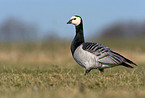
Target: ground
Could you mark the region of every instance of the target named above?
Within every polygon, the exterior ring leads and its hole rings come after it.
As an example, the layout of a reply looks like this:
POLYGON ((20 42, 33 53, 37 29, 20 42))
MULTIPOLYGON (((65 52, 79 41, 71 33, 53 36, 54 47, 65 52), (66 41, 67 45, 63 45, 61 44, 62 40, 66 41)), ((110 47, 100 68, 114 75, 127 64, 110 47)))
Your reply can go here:
POLYGON ((90 97, 101 98, 110 98, 115 97, 120 98, 124 97, 125 98, 145 98, 145 63, 144 59, 145 55, 144 49, 145 50, 144 44, 142 40, 137 41, 121 41, 113 43, 115 41, 105 41, 99 42, 122 54, 126 57, 134 61, 139 66, 136 66, 132 69, 121 66, 116 67, 104 70, 104 73, 100 73, 99 70, 93 69, 88 75, 84 76, 85 69, 78 65, 73 59, 70 52, 70 42, 57 42, 40 44, 32 43, 27 44, 22 43, 16 44, 0 44, 0 85, 0 98, 41 98, 52 98, 50 97, 57 98, 86 98, 90 97))

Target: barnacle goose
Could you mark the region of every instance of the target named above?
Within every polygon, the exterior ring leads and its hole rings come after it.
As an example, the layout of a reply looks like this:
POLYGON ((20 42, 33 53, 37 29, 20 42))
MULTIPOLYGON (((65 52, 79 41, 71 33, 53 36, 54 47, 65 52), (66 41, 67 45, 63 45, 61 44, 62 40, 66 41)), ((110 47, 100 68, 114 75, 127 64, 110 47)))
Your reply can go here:
POLYGON ((118 53, 115 52, 101 44, 92 42, 85 42, 84 38, 83 27, 83 22, 81 17, 76 15, 74 17, 73 15, 67 23, 68 24, 74 24, 76 29, 76 34, 72 42, 71 47, 71 52, 73 57, 77 63, 86 69, 85 71, 85 75, 89 73, 92 69, 99 69, 99 71, 103 72, 104 70, 104 68, 108 68, 120 65, 122 65, 129 68, 133 68, 130 64, 136 65, 135 63, 128 59, 118 53))

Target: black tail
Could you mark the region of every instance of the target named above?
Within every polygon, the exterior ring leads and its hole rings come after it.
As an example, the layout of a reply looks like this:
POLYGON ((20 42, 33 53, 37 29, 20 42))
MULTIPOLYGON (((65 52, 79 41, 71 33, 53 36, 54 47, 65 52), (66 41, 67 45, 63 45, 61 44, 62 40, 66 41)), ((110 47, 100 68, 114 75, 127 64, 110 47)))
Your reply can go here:
POLYGON ((121 55, 120 54, 113 51, 111 52, 115 54, 116 54, 123 58, 124 58, 127 63, 133 64, 137 66, 137 64, 136 64, 130 60, 121 55))
POLYGON ((133 64, 137 66, 137 64, 136 64, 130 60, 124 57, 124 58, 128 63, 133 64))
POLYGON ((129 68, 134 68, 128 64, 127 64, 123 62, 121 65, 122 65, 129 68))

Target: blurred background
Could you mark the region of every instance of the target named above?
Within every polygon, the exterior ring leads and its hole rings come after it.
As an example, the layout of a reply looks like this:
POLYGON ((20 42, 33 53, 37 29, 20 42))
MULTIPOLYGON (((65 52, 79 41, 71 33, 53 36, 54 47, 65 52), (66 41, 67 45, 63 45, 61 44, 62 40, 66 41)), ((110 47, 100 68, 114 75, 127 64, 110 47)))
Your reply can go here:
POLYGON ((23 62, 21 61, 28 62, 54 62, 54 59, 57 64, 64 61, 65 62, 71 63, 70 60, 72 60, 70 51, 69 49, 71 41, 75 34, 74 26, 65 24, 73 15, 79 15, 83 18, 84 26, 85 37, 87 41, 93 41, 101 43, 117 51, 122 53, 138 62, 144 61, 145 53, 144 54, 145 46, 144 41, 145 31, 145 0, 120 0, 122 1, 112 0, 107 1, 99 0, 93 0, 89 1, 79 0, 73 0, 69 1, 63 0, 43 0, 39 1, 33 0, 0 0, 0 61, 23 62), (63 58, 60 58, 60 54, 64 56, 63 58))

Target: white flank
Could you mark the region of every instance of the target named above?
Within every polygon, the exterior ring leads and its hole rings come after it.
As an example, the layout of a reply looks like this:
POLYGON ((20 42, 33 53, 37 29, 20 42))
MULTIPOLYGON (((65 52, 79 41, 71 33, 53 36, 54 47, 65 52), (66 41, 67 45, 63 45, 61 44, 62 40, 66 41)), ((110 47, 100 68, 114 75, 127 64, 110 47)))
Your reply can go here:
POLYGON ((76 62, 81 65, 81 66, 86 68, 87 69, 92 68, 96 68, 101 67, 101 66, 97 61, 98 58, 93 54, 89 52, 82 49, 82 45, 80 45, 75 51, 73 56, 76 62))

